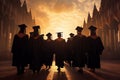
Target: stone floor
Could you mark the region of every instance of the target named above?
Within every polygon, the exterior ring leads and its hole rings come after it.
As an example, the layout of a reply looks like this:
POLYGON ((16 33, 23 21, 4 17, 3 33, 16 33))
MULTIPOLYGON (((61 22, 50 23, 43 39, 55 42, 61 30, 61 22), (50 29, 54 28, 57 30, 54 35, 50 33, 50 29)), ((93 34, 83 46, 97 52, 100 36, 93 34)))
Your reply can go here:
POLYGON ((32 71, 27 68, 29 67, 26 67, 25 74, 18 76, 16 74, 16 68, 11 66, 11 61, 0 61, 0 80, 120 80, 120 60, 102 60, 101 63, 101 69, 95 71, 97 72, 93 73, 91 72, 86 68, 84 68, 84 72, 85 73, 81 74, 78 72, 77 71, 78 68, 75 68, 71 67, 66 63, 65 62, 65 67, 61 69, 61 71, 59 74, 57 71, 57 67, 55 65, 55 61, 53 61, 53 64, 50 70, 49 71, 44 69, 44 65, 42 68, 39 74, 35 73, 37 74, 32 74, 32 71))

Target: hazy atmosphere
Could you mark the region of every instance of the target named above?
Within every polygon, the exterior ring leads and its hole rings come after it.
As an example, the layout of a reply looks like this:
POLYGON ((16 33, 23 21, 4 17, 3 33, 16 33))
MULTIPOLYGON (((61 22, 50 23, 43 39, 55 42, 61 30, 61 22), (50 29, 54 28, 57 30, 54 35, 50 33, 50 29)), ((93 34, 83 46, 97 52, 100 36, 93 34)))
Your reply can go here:
MULTIPOLYGON (((66 38, 68 37, 70 32, 76 33, 75 32, 75 27, 78 26, 82 26, 83 24, 84 19, 86 20, 88 13, 89 12, 90 12, 92 17, 92 13, 94 4, 96 4, 96 5, 99 11, 100 1, 101 0, 27 0, 27 3, 29 10, 30 8, 33 14, 33 19, 34 17, 36 21, 36 25, 37 24, 41 26, 41 33, 43 34, 47 34, 45 33, 51 32, 53 34, 53 38, 56 38, 56 32, 63 32, 63 37, 66 38)), ((25 0, 21 0, 22 2, 25 0)))
POLYGON ((120 80, 120 0, 0 0, 0 80, 120 80))

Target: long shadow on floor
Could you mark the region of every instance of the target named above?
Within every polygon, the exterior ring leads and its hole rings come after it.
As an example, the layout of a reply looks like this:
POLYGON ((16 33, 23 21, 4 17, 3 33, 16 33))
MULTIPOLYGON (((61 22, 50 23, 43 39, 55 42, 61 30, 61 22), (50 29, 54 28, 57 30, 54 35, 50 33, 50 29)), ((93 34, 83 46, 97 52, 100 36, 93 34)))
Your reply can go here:
POLYGON ((14 74, 3 78, 0 78, 0 80, 47 80, 47 77, 49 73, 49 71, 42 70, 42 71, 39 72, 41 73, 37 74, 38 73, 32 74, 32 72, 26 72, 26 73, 22 75, 18 75, 14 74))
POLYGON ((94 73, 96 75, 101 77, 105 79, 114 80, 120 80, 120 75, 119 77, 120 74, 115 72, 110 71, 105 69, 100 69, 100 70, 94 73))

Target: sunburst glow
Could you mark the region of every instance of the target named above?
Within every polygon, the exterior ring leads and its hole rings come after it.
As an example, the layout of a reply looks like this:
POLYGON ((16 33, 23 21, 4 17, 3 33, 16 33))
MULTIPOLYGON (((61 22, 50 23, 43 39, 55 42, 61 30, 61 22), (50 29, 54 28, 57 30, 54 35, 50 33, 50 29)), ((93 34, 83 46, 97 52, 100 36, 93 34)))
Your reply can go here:
POLYGON ((46 27, 41 30, 43 30, 42 33, 52 32, 51 33, 53 34, 53 38, 56 38, 56 33, 59 32, 63 32, 63 38, 66 38, 70 35, 68 34, 72 32, 75 33, 75 28, 76 26, 81 24, 81 23, 77 21, 81 21, 78 19, 82 18, 80 16, 80 14, 76 14, 74 10, 73 12, 69 13, 62 13, 56 14, 58 13, 53 13, 49 15, 49 20, 50 18, 49 23, 50 23, 49 26, 46 27))
POLYGON ((99 10, 100 0, 27 0, 28 5, 29 6, 27 7, 32 9, 33 17, 34 18, 35 16, 36 24, 37 24, 41 26, 41 33, 43 34, 47 34, 45 33, 51 32, 53 35, 53 39, 57 38, 56 37, 56 32, 63 32, 63 38, 67 39, 69 37, 69 33, 75 33, 75 30, 76 26, 82 26, 83 24, 84 19, 87 19, 88 12, 90 12, 92 14, 94 4, 96 4, 99 10))

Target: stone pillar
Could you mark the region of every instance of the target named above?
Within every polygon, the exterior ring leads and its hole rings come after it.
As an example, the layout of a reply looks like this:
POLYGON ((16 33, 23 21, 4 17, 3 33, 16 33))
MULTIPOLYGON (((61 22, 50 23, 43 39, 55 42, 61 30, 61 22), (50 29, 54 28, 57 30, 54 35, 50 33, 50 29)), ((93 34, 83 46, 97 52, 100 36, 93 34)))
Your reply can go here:
POLYGON ((111 29, 111 48, 114 53, 115 51, 115 33, 114 29, 111 29))
POLYGON ((0 18, 0 41, 2 37, 1 38, 2 34, 1 36, 2 33, 2 29, 1 31, 2 27, 2 20, 0 18))
POLYGON ((117 35, 114 29, 114 49, 116 53, 117 47, 117 35))
POLYGON ((107 30, 103 29, 103 34, 102 32, 103 36, 103 43, 106 48, 106 31, 107 30))
POLYGON ((110 38, 109 29, 107 29, 106 36, 106 44, 108 48, 110 43, 110 39, 109 36, 110 38))
POLYGON ((118 42, 120 42, 120 24, 119 22, 118 29, 118 42))
POLYGON ((111 33, 111 29, 109 29, 109 45, 108 45, 110 50, 112 50, 111 46, 112 42, 112 37, 111 39, 112 34, 111 33))
MULTIPOLYGON (((118 34, 118 53, 120 49, 120 23, 119 25, 118 29, 119 27, 118 34)), ((119 52, 119 54, 120 54, 120 53, 119 52)))
POLYGON ((107 49, 109 45, 109 28, 107 27, 105 27, 103 31, 104 33, 104 45, 107 49))

